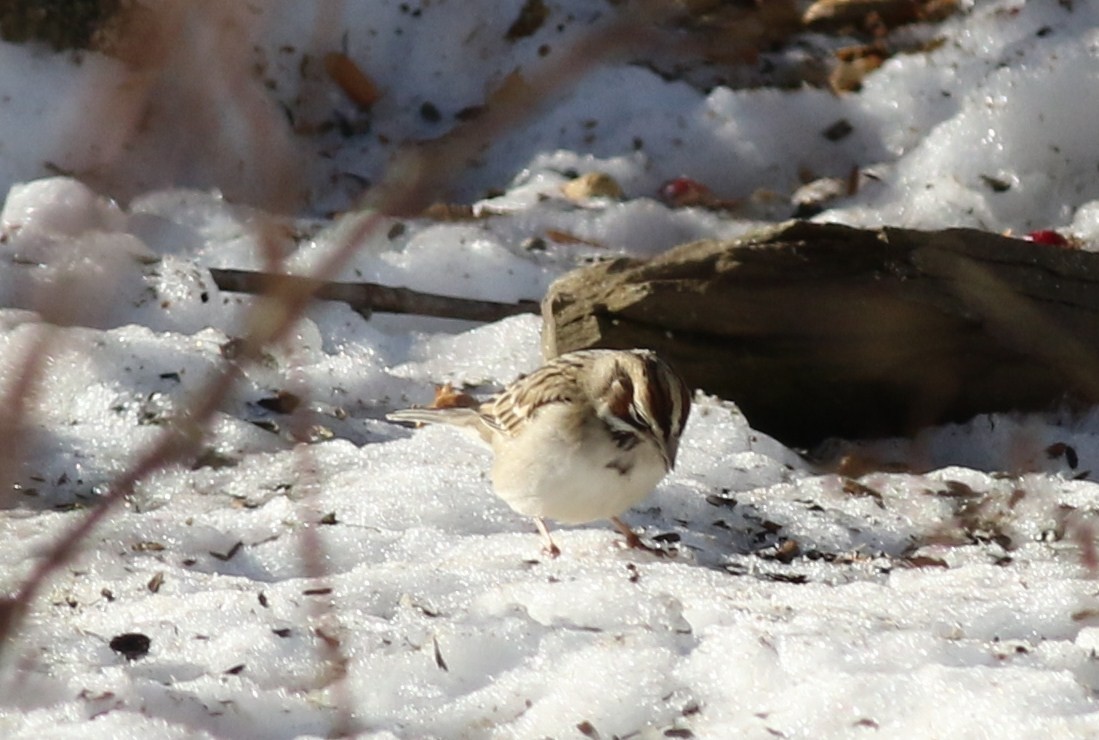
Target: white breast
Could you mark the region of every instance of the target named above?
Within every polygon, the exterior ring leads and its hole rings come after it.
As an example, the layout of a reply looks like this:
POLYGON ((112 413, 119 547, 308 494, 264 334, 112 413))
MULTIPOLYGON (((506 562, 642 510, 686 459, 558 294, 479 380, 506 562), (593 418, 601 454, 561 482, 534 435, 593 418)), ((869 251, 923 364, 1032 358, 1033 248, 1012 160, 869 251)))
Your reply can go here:
POLYGON ((611 438, 604 424, 591 413, 583 414, 567 404, 552 404, 541 409, 516 437, 499 436, 492 441, 495 452, 492 479, 496 493, 515 510, 524 515, 549 518, 564 523, 580 523, 617 516, 646 498, 666 472, 655 443, 643 441, 630 450, 622 450, 611 438))

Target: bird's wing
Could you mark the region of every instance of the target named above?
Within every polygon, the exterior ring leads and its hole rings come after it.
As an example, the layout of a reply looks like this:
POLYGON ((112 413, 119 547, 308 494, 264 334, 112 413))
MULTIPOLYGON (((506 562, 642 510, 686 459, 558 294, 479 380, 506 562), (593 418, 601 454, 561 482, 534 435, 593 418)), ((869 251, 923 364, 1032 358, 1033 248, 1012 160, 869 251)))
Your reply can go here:
POLYGON ((503 434, 514 437, 527 421, 546 405, 571 402, 581 397, 582 391, 576 380, 576 374, 563 367, 561 362, 555 361, 514 382, 501 393, 483 404, 479 410, 486 423, 503 434))

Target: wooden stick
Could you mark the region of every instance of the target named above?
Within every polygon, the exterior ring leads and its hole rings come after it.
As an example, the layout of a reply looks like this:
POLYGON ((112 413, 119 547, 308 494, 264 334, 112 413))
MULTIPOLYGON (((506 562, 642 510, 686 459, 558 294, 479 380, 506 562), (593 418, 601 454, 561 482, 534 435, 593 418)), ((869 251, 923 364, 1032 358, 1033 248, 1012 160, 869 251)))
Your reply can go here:
POLYGON ((416 291, 406 288, 385 286, 368 282, 356 283, 320 281, 304 277, 231 269, 209 268, 214 281, 221 290, 254 294, 276 294, 288 288, 312 290, 316 299, 343 301, 369 320, 373 311, 421 315, 484 322, 496 321, 509 316, 527 313, 537 314, 540 310, 538 301, 507 303, 444 296, 416 291))

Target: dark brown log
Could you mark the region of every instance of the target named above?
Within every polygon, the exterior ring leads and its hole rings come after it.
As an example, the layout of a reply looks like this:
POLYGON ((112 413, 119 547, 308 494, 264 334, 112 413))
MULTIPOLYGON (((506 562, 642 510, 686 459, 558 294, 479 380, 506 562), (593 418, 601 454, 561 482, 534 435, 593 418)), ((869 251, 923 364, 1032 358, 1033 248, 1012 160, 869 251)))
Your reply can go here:
POLYGON ((1062 249, 969 229, 928 232, 891 228, 865 230, 836 225, 793 222, 730 242, 705 241, 684 245, 649 261, 619 259, 574 271, 553 284, 543 303, 544 349, 548 356, 586 347, 650 347, 669 357, 692 385, 736 402, 753 426, 791 445, 808 446, 832 436, 854 438, 909 433, 927 424, 964 420, 982 412, 1047 409, 1067 401, 1099 403, 1099 254, 1062 249))
POLYGON ((374 312, 405 313, 473 321, 490 322, 521 313, 538 313, 538 304, 532 301, 522 301, 513 304, 436 295, 398 287, 392 287, 371 283, 351 283, 319 281, 304 277, 279 275, 241 270, 211 268, 210 272, 220 290, 258 294, 277 294, 281 289, 307 287, 314 291, 314 298, 342 301, 367 318, 374 312))

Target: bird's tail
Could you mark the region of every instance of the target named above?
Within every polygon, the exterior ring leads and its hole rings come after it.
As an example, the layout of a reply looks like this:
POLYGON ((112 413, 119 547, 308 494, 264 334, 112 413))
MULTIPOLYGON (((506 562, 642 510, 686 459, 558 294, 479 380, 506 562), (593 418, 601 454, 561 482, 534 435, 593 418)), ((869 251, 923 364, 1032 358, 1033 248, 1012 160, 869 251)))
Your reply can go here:
POLYGON ((480 415, 476 409, 463 407, 452 407, 435 409, 427 408, 414 408, 395 411, 387 414, 386 419, 393 421, 432 424, 448 424, 458 426, 477 426, 480 420, 480 415))

